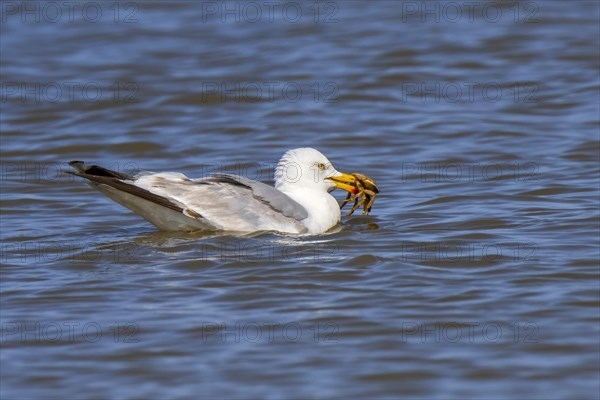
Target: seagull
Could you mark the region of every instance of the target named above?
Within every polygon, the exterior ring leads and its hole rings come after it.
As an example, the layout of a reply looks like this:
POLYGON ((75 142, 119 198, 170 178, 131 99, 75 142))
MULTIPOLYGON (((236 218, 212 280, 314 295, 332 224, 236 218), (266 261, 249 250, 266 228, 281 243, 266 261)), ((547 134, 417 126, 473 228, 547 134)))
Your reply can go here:
POLYGON ((275 187, 237 175, 220 173, 197 179, 192 179, 178 172, 141 172, 133 176, 94 165, 89 166, 81 161, 72 161, 68 164, 76 170, 66 172, 89 180, 91 186, 106 196, 136 213, 160 229, 166 231, 221 231, 242 232, 273 231, 291 234, 320 234, 338 224, 341 218, 340 206, 330 192, 337 188, 356 194, 355 176, 337 171, 322 153, 312 148, 300 148, 287 151, 279 161, 275 170, 275 187))

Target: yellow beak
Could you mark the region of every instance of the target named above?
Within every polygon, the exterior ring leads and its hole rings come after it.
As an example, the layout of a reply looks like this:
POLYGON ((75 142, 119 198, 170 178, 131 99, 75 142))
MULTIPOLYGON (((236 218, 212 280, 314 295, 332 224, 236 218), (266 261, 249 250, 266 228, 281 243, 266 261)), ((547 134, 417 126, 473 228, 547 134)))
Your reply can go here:
POLYGON ((343 173, 341 176, 334 176, 326 178, 326 179, 334 182, 336 187, 347 191, 353 194, 357 194, 357 190, 354 185, 355 181, 356 183, 356 178, 352 175, 343 173))

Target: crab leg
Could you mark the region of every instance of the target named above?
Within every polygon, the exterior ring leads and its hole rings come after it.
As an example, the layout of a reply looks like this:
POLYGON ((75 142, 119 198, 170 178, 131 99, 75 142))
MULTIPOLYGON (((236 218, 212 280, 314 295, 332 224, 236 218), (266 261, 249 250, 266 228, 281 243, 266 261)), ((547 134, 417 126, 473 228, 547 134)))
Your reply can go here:
POLYGON ((368 197, 369 200, 367 204, 366 204, 364 208, 363 215, 369 213, 373 203, 374 203, 375 198, 376 194, 373 191, 367 190, 364 191, 366 195, 365 197, 365 201, 368 197))
POLYGON ((342 209, 345 205, 346 203, 355 199, 354 196, 352 199, 352 193, 349 192, 345 200, 340 205, 340 209, 342 209))
POLYGON ((350 215, 357 209, 365 203, 366 198, 363 191, 360 192, 361 197, 361 201, 359 203, 358 200, 358 196, 357 194, 357 198, 353 207, 347 215, 350 215))

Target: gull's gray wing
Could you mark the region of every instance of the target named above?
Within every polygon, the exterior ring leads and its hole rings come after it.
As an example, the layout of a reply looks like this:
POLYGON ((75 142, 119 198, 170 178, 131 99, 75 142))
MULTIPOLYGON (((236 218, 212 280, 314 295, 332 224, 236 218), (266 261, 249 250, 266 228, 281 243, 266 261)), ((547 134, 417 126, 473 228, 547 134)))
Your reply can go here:
POLYGON ((202 182, 207 182, 237 185, 251 190, 254 198, 270 206, 273 210, 278 212, 287 217, 295 219, 299 221, 308 217, 308 213, 305 208, 288 196, 273 187, 258 181, 251 180, 240 176, 229 174, 217 174, 197 181, 202 182))
POLYGON ((163 230, 212 230, 247 231, 270 230, 293 233, 304 233, 308 230, 302 221, 309 216, 307 210, 288 196, 274 188, 265 184, 235 175, 220 174, 200 179, 189 179, 184 174, 170 172, 160 173, 144 172, 134 177, 96 166, 87 166, 82 162, 77 161, 69 164, 78 171, 72 173, 90 180, 92 186, 108 197, 127 207, 163 230))
POLYGON ((285 194, 268 185, 239 176, 227 174, 218 174, 199 179, 190 179, 181 174, 173 173, 160 173, 140 176, 135 182, 137 186, 141 187, 155 194, 166 197, 175 202, 185 205, 185 214, 192 216, 198 215, 218 229, 244 231, 272 230, 295 233, 303 233, 307 230, 302 221, 308 217, 308 213, 305 208, 285 194))

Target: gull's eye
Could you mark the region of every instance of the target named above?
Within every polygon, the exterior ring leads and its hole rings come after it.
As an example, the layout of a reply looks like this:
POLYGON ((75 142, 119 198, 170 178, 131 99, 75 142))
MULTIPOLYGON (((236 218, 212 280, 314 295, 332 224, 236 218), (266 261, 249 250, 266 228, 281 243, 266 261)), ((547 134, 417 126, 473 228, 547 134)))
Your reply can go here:
POLYGON ((318 163, 317 166, 319 169, 323 171, 324 169, 325 171, 325 164, 323 163, 318 163))

